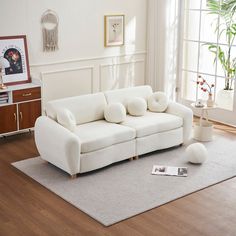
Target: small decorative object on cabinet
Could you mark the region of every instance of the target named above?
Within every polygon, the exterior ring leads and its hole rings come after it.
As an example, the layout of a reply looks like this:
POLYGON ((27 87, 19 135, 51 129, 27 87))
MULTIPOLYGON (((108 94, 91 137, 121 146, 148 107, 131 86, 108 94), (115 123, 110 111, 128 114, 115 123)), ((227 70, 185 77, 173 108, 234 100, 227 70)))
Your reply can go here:
POLYGON ((11 86, 4 90, 0 90, 0 135, 14 134, 15 132, 20 131, 27 130, 33 128, 36 120, 41 114, 41 86, 31 83, 26 83, 26 84, 11 86))
POLYGON ((6 87, 8 86, 4 85, 2 76, 3 72, 3 71, 5 68, 9 68, 10 66, 10 64, 8 60, 3 57, 0 57, 0 90, 8 88, 6 87))

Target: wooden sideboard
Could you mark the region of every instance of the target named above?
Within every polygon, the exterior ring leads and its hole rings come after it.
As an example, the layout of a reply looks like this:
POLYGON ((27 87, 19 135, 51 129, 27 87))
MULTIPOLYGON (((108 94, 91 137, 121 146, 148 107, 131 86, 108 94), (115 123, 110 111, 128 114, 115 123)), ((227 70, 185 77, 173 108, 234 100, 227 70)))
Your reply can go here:
POLYGON ((0 90, 0 135, 11 134, 19 131, 26 130, 33 128, 36 120, 41 114, 41 89, 40 85, 38 85, 31 83, 20 85, 14 86, 10 86, 4 90, 0 90))

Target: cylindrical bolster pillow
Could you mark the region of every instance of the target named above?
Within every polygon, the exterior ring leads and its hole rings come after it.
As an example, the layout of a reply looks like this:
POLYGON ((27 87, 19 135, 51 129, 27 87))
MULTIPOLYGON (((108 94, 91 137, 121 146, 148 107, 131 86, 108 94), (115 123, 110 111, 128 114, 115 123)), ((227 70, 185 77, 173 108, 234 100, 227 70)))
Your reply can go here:
POLYGON ((147 110, 147 104, 145 100, 143 98, 139 97, 133 97, 135 98, 131 98, 128 102, 128 104, 127 108, 130 115, 135 116, 143 116, 147 110))
POLYGON ((62 109, 62 108, 57 110, 57 120, 59 124, 60 124, 69 130, 73 132, 75 130, 76 126, 76 120, 74 116, 71 111, 67 109, 62 109))
POLYGON ((126 117, 126 110, 123 104, 119 103, 110 103, 104 110, 104 116, 106 120, 107 121, 113 123, 120 123, 124 121, 126 117))
POLYGON ((167 97, 165 93, 163 92, 156 92, 152 94, 148 99, 148 109, 153 112, 163 112, 167 109, 168 105, 169 102, 167 97))

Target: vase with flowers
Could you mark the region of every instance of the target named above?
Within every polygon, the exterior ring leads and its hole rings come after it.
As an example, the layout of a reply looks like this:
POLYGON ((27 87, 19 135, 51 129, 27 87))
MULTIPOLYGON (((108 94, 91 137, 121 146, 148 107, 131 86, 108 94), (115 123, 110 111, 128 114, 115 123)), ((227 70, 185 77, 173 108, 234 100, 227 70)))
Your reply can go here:
POLYGON ((204 93, 208 93, 208 98, 206 104, 207 102, 207 107, 212 107, 214 106, 214 102, 212 90, 213 89, 215 85, 214 84, 210 84, 200 75, 199 75, 196 83, 197 83, 198 86, 200 86, 200 88, 204 93))

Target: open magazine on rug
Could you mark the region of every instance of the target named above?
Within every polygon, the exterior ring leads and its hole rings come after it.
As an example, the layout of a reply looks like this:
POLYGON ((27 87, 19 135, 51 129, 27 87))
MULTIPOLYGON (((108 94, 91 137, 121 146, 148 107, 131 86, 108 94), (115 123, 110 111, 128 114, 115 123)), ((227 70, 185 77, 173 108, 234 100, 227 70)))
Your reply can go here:
POLYGON ((152 174, 155 175, 162 175, 175 176, 186 177, 187 175, 187 167, 178 167, 166 166, 154 165, 152 170, 152 174))

